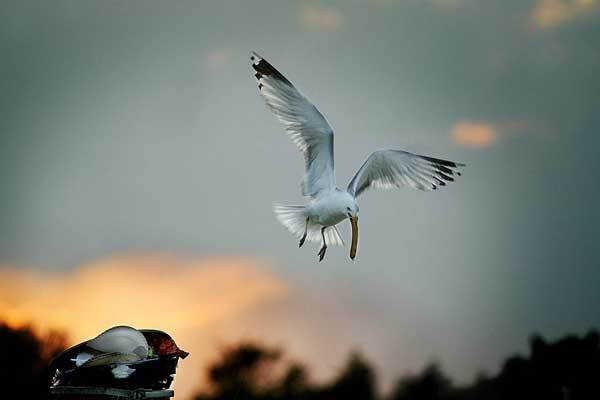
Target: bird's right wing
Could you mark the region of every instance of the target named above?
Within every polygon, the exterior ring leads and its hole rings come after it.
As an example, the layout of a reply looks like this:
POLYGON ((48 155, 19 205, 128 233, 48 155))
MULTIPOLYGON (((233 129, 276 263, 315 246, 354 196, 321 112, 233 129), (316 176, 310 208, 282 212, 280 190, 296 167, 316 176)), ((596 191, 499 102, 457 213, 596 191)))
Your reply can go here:
POLYGON ((444 186, 447 181, 454 181, 453 175, 462 175, 455 168, 465 166, 460 163, 418 155, 403 151, 393 150, 381 150, 372 153, 355 175, 349 184, 347 190, 353 196, 357 197, 368 188, 384 189, 405 186, 426 191, 435 189, 439 186, 444 186))
POLYGON ((251 58, 260 93, 265 100, 268 107, 284 125, 292 140, 304 155, 305 161, 305 173, 302 185, 302 195, 315 197, 323 190, 330 190, 335 188, 334 162, 333 151, 333 131, 324 117, 313 104, 294 87, 292 83, 268 62, 256 53, 252 52, 251 58))

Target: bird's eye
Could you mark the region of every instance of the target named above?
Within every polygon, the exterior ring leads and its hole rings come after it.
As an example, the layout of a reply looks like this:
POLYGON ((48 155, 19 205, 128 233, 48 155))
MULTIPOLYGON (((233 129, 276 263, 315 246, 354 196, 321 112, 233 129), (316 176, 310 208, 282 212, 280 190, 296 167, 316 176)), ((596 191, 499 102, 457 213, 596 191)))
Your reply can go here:
POLYGON ((349 211, 351 211, 350 207, 347 207, 347 211, 351 212, 349 211))

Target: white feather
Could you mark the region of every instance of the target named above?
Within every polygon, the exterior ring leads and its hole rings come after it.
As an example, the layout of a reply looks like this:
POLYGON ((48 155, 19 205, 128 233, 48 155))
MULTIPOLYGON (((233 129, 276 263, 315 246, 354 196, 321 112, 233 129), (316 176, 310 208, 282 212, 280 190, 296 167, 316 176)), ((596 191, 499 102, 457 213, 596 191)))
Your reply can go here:
POLYGON ((424 191, 433 190, 440 186, 445 186, 447 181, 454 181, 453 175, 461 175, 455 168, 464 166, 464 164, 418 155, 403 151, 395 150, 381 150, 372 153, 357 172, 349 184, 347 191, 356 197, 368 188, 381 189, 389 189, 402 186, 406 186, 424 191))
MULTIPOLYGON (((303 236, 306 228, 306 221, 305 206, 274 204, 273 208, 276 216, 279 221, 283 225, 293 234, 299 239, 303 236)), ((325 238, 328 246, 343 246, 344 244, 339 232, 335 226, 330 226, 325 229, 325 238)), ((322 225, 309 222, 307 233, 306 242, 313 242, 322 243, 322 238, 321 231, 322 225)))
POLYGON ((313 104, 286 78, 269 63, 256 53, 252 53, 251 59, 256 72, 255 76, 258 80, 260 93, 265 100, 268 107, 283 124, 292 141, 304 155, 305 161, 305 173, 302 185, 302 195, 316 197, 320 192, 334 189, 336 186, 334 170, 333 143, 333 130, 325 118, 313 104))
POLYGON ((106 353, 110 353, 114 352, 121 353, 132 353, 144 358, 146 358, 148 353, 148 345, 147 341, 142 333, 135 329, 127 326, 116 326, 102 333, 95 338, 87 342, 87 345, 93 349, 106 353))

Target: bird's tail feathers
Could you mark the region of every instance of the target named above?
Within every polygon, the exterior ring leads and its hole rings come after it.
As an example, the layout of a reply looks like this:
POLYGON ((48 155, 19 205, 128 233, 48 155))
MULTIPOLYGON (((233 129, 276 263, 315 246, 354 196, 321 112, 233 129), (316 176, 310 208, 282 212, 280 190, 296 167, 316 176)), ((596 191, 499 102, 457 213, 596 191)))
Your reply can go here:
MULTIPOLYGON (((305 206, 276 204, 272 206, 277 219, 283 225, 293 234, 299 239, 303 236, 306 229, 307 217, 305 211, 305 206)), ((335 226, 331 226, 326 228, 324 233, 326 242, 328 246, 343 246, 344 244, 339 232, 335 226)), ((307 232, 306 242, 322 242, 321 231, 322 225, 309 222, 307 232)))

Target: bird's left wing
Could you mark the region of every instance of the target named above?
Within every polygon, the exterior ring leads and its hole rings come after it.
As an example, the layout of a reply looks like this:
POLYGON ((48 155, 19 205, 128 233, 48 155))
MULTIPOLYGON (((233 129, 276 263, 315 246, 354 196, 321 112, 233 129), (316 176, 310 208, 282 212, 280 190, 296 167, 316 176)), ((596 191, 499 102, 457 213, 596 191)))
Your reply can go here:
POLYGON ((260 92, 270 109, 284 125, 287 132, 293 141, 304 155, 305 163, 305 173, 302 185, 302 195, 316 197, 320 191, 333 189, 336 185, 334 171, 333 142, 333 131, 324 117, 312 103, 294 87, 292 83, 268 62, 256 53, 252 52, 251 59, 260 92))
POLYGON ((347 191, 356 197, 368 188, 383 189, 405 186, 426 191, 435 189, 439 186, 444 186, 449 181, 454 181, 453 175, 462 175, 455 168, 465 166, 460 163, 418 155, 403 151, 395 150, 380 150, 371 154, 352 179, 348 186, 347 191))

